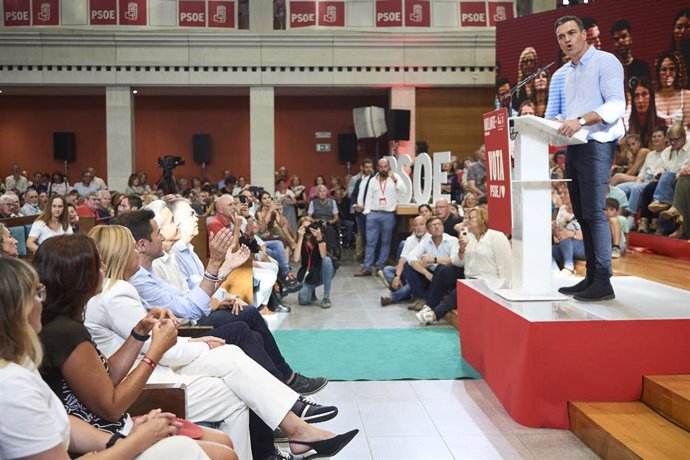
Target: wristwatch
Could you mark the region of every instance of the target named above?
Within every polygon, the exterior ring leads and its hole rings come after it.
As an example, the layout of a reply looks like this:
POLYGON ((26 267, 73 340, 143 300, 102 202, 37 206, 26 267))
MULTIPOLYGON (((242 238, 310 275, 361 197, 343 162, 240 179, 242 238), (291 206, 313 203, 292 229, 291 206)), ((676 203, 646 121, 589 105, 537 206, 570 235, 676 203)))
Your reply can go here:
POLYGON ((577 120, 580 125, 580 126, 584 127, 586 124, 586 122, 584 118, 582 117, 578 117, 577 120))

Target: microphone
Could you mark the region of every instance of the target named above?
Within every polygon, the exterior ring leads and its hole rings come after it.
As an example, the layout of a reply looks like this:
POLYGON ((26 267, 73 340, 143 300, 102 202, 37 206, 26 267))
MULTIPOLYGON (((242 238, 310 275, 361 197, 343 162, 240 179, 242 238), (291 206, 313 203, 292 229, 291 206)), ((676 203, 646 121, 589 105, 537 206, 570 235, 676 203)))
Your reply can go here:
POLYGON ((555 64, 555 61, 552 62, 542 67, 524 79, 512 89, 510 93, 511 95, 511 100, 514 94, 521 88, 535 78, 541 73, 549 68, 555 64))

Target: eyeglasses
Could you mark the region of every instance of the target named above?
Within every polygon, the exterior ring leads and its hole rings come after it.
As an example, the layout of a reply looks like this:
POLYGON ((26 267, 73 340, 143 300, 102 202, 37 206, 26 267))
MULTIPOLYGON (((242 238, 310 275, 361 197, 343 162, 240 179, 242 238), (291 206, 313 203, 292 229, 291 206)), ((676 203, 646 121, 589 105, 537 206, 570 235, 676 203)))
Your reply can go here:
POLYGON ((671 137, 667 137, 667 140, 670 142, 676 142, 682 140, 680 139, 684 139, 681 137, 677 137, 673 138, 671 137))
POLYGON ((42 303, 46 301, 47 297, 47 291, 46 287, 42 284, 40 284, 36 291, 35 295, 34 296, 35 300, 42 303))

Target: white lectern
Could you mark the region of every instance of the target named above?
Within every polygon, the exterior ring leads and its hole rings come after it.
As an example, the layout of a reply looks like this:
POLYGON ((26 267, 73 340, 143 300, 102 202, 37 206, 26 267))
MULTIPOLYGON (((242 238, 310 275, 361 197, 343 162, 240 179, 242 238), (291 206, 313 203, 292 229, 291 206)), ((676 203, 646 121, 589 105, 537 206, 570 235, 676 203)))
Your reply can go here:
POLYGON ((586 130, 581 130, 569 139, 558 134, 559 122, 528 115, 509 119, 514 122, 513 133, 517 133, 514 155, 515 163, 512 182, 512 281, 510 289, 496 290, 497 294, 511 301, 558 300, 568 298, 552 290, 551 249, 551 184, 548 149, 549 145, 569 145, 586 143, 586 130))

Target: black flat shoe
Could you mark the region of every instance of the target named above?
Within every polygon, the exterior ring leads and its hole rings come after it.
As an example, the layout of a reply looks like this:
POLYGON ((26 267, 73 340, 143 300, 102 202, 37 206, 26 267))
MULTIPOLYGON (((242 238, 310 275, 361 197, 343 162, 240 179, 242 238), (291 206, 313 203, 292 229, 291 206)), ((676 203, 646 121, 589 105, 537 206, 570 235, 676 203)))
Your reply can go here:
POLYGON ((573 295, 575 300, 583 302, 597 302, 615 299, 615 294, 610 283, 596 282, 584 290, 573 295))
POLYGON ((356 429, 346 433, 341 434, 329 439, 318 441, 306 442, 302 441, 290 440, 290 443, 302 445, 306 446, 317 453, 304 457, 305 460, 336 456, 358 433, 360 431, 356 429))

